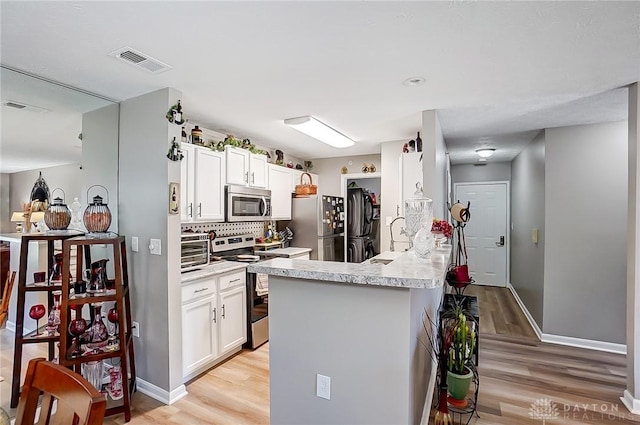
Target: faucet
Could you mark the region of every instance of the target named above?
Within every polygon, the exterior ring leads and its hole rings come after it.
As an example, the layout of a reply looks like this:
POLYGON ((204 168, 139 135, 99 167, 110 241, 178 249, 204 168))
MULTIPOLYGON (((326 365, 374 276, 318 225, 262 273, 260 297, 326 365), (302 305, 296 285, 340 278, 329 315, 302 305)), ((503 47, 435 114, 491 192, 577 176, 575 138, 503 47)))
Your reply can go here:
MULTIPOLYGON (((399 217, 394 218, 390 224, 389 226, 390 228, 390 251, 394 251, 395 250, 394 243, 395 242, 393 236, 393 225, 397 220, 401 219, 405 220, 405 218, 401 216, 397 216, 399 217)), ((401 227, 401 233, 400 231, 401 236, 402 234, 407 235, 407 233, 404 227, 401 227)))

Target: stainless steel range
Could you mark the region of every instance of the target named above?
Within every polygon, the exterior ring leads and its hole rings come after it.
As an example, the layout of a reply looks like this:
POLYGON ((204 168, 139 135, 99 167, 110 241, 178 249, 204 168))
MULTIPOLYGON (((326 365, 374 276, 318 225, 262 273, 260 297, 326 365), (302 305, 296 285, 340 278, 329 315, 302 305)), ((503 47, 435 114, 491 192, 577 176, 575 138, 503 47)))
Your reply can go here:
MULTIPOLYGON (((247 341, 245 348, 256 348, 268 340, 269 336, 268 303, 268 283, 266 275, 251 273, 247 272, 246 278, 247 300, 247 341)), ((253 254, 255 239, 253 234, 215 237, 211 242, 211 262, 222 261, 256 262, 265 260, 253 254)))

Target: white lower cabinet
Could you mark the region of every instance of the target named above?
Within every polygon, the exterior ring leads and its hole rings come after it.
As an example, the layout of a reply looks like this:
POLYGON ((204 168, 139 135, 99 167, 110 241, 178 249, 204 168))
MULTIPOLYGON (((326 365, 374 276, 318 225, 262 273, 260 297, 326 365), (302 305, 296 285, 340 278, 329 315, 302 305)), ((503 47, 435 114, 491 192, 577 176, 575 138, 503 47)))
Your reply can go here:
POLYGON ((221 292, 219 296, 220 308, 220 324, 219 328, 220 346, 220 354, 223 354, 232 349, 246 342, 246 333, 247 329, 246 324, 246 287, 243 285, 226 290, 221 292))
POLYGON ((246 303, 246 272, 242 270, 205 278, 183 285, 182 290, 182 314, 183 380, 186 381, 205 371, 224 359, 226 355, 241 347, 246 340, 247 334, 246 303))
POLYGON ((216 358, 218 351, 218 328, 215 324, 217 312, 216 307, 217 300, 215 293, 204 298, 184 304, 182 308, 183 352, 183 376, 186 376, 198 370, 216 358))

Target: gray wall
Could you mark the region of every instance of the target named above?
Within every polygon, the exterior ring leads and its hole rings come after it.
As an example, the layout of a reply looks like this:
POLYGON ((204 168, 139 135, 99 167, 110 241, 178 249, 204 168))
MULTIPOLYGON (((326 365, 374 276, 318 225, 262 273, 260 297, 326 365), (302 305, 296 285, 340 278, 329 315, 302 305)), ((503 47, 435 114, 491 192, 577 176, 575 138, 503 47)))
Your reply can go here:
MULTIPOLYGON (((65 192, 67 206, 73 202, 74 197, 80 197, 82 193, 82 182, 83 174, 78 164, 69 164, 60 166, 38 169, 14 173, 10 174, 10 207, 11 211, 18 211, 22 210, 22 204, 29 202, 32 189, 35 182, 38 178, 41 171, 42 175, 48 186, 51 193, 55 188, 61 188, 65 192)), ((53 195, 62 197, 62 194, 59 190, 53 195)))
MULTIPOLYGON (((86 206, 93 197, 100 194, 107 203, 103 189, 98 187, 90 187, 94 185, 104 186, 108 192, 108 205, 112 215, 112 220, 109 230, 118 233, 118 164, 119 120, 119 104, 112 104, 102 108, 83 114, 82 123, 82 132, 83 136, 82 147, 82 195, 79 199, 82 205, 86 206), (87 189, 91 189, 88 194, 89 199, 87 199, 87 189)), ((70 198, 68 204, 72 202, 74 198, 70 198)))
POLYGON ((322 282, 270 276, 270 388, 271 424, 420 424, 431 363, 428 355, 417 339, 422 336, 422 315, 430 303, 437 304, 441 298, 442 288, 414 290, 322 282), (326 400, 315 396, 317 373, 331 377, 331 400, 326 400))
POLYGON ((10 233, 15 231, 15 224, 10 221, 12 212, 10 208, 10 174, 2 173, 0 176, 0 233, 10 233))
POLYGON ((543 130, 512 162, 510 173, 506 173, 503 165, 509 165, 509 163, 490 164, 482 167, 474 167, 481 169, 496 170, 489 179, 502 180, 509 174, 511 178, 511 239, 510 264, 511 282, 517 293, 540 328, 543 323, 544 267, 545 233, 545 138, 543 130), (531 236, 533 227, 538 229, 538 244, 533 244, 531 236), (494 165, 498 167, 489 167, 494 165))
POLYGON ((545 139, 546 162, 545 167, 545 199, 544 308, 543 332, 553 334, 625 344, 626 246, 621 241, 626 241, 627 183, 627 122, 601 124, 547 129, 545 139))
POLYGON ((423 165, 423 184, 425 196, 429 197, 433 199, 433 217, 445 217, 446 203, 446 163, 447 159, 446 154, 446 147, 436 110, 422 111, 423 165))
POLYGON ((368 165, 374 164, 379 173, 381 170, 381 158, 380 154, 374 154, 372 155, 350 156, 341 157, 318 159, 313 159, 313 168, 311 172, 318 175, 319 179, 318 193, 336 196, 341 196, 341 168, 345 165, 348 169, 349 173, 360 173, 364 162, 368 165), (348 165, 349 161, 352 161, 352 165, 348 165))
POLYGON ((119 199, 120 233, 127 235, 132 300, 133 320, 140 322, 140 338, 134 338, 137 362, 137 373, 140 378, 169 392, 182 385, 180 290, 179 254, 179 236, 180 232, 179 215, 168 215, 168 182, 180 180, 180 162, 169 161, 166 157, 170 141, 175 136, 180 137, 180 126, 169 124, 165 117, 166 112, 180 97, 180 93, 172 89, 163 89, 121 102, 120 112, 119 199), (159 238, 162 244, 162 256, 150 255, 148 247, 151 238, 159 238), (131 236, 138 236, 140 251, 134 253, 130 251, 131 236))
POLYGON ((510 181, 512 172, 510 162, 491 162, 486 165, 478 166, 471 164, 452 165, 451 170, 452 183, 473 182, 502 181, 510 181))

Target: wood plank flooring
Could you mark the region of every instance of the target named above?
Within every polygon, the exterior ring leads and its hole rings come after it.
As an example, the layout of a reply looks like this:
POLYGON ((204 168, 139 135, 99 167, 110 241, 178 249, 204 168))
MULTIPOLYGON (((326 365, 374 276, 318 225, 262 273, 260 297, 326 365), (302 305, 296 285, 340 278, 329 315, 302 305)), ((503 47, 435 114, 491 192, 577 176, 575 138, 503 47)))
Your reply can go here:
MULTIPOLYGON (((531 418, 530 413, 541 412, 530 407, 538 401, 546 399, 557 408, 558 417, 546 420, 546 424, 640 424, 640 417, 629 414, 619 399, 625 387, 625 356, 543 343, 538 341, 508 289, 475 286, 467 289, 466 294, 478 296, 480 312, 480 384, 478 418, 472 418, 470 424, 481 425, 528 425, 543 424, 542 418, 531 418)), ((171 406, 166 406, 140 393, 133 394, 131 425, 162 424, 194 425, 198 424, 235 425, 269 424, 269 381, 268 362, 269 348, 268 343, 254 351, 245 351, 187 384, 188 395, 171 406)), ((9 369, 11 356, 6 357, 4 334, 2 329, 2 371, 9 369)), ((105 418, 105 425, 124 424, 123 415, 105 418)))

